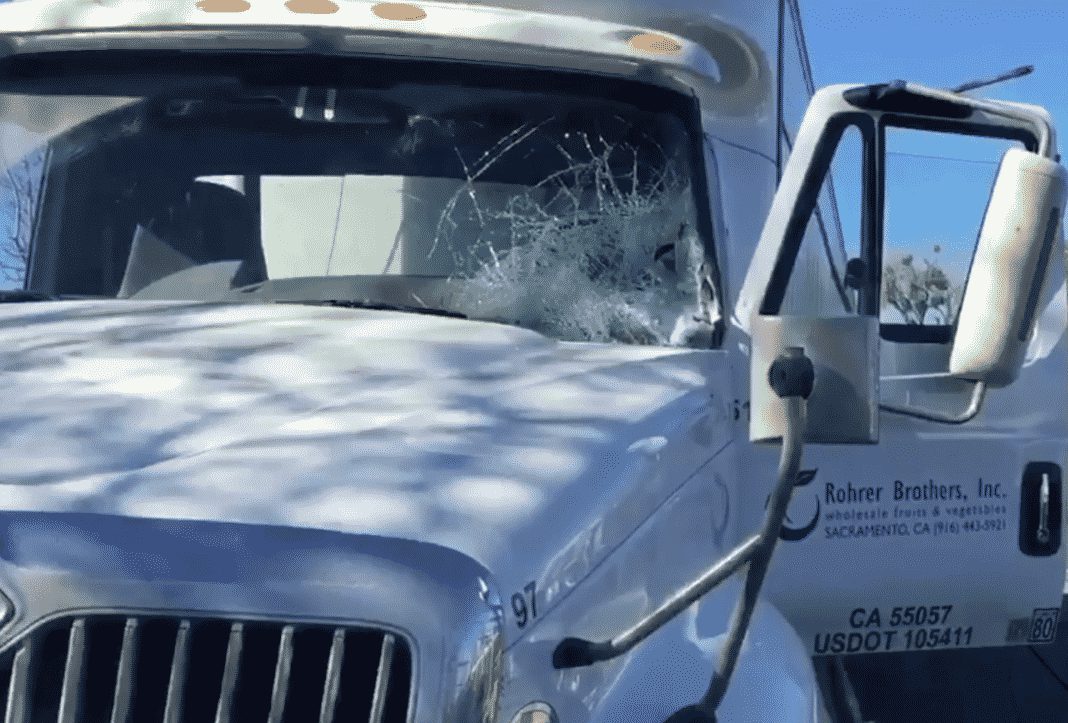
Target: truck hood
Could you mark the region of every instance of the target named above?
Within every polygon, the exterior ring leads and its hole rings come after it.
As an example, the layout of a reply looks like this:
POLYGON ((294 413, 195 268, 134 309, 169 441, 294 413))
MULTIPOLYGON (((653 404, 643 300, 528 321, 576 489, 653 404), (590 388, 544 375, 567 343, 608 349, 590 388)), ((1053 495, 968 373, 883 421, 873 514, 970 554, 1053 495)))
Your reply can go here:
POLYGON ((461 551, 492 570, 505 590, 558 564, 588 570, 728 441, 726 406, 709 399, 709 351, 556 342, 529 331, 502 325, 413 314, 294 305, 213 305, 169 302, 81 301, 6 305, 0 312, 0 510, 83 512, 150 518, 204 520, 313 528, 432 542, 461 551), (693 428, 682 445, 677 441, 680 424, 693 428))

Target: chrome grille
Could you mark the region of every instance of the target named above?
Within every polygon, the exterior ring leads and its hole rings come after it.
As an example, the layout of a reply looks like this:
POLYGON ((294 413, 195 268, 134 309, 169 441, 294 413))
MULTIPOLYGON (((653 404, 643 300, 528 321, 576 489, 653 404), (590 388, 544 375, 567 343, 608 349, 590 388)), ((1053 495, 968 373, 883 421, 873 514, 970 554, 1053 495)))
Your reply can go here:
POLYGON ((346 723, 351 722, 400 723, 407 720, 412 676, 411 651, 403 637, 375 629, 199 618, 84 616, 60 619, 37 628, 0 657, 0 707, 4 712, 4 723, 251 723, 346 723))

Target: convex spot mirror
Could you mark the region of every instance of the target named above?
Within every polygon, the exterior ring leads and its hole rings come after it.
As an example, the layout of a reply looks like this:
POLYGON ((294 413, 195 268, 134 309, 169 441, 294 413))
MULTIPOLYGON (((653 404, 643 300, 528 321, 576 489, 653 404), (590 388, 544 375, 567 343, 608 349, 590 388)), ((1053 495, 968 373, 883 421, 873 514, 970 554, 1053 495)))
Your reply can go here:
POLYGON ((950 373, 959 378, 985 383, 990 387, 1005 387, 1017 378, 1033 331, 1049 262, 1061 245, 1059 230, 1068 191, 1068 177, 1063 166, 1045 157, 1020 149, 1011 149, 1003 157, 982 225, 971 269, 960 307, 950 360, 950 373))

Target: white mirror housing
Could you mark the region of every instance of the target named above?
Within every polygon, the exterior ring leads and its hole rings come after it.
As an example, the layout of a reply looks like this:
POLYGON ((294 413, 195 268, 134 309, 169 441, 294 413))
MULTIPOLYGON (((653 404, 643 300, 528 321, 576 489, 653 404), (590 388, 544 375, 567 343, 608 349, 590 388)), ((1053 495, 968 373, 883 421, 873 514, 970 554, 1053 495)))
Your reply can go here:
POLYGON ((1055 161, 1021 149, 1011 149, 1004 156, 992 192, 959 312, 950 363, 950 373, 959 378, 985 383, 992 388, 1003 387, 1013 382, 1019 374, 1038 313, 1038 306, 1050 259, 1063 251, 1063 241, 1060 229, 1068 187, 1065 168, 1055 161))

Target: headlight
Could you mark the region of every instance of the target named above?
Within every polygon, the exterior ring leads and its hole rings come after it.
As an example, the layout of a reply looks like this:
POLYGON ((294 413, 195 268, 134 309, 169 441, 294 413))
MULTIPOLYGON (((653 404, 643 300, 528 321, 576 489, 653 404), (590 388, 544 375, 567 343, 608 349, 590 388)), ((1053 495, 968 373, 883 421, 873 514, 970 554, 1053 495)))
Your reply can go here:
POLYGON ((512 719, 512 723, 559 723, 558 718, 554 710, 549 704, 542 702, 533 702, 523 707, 512 719))

